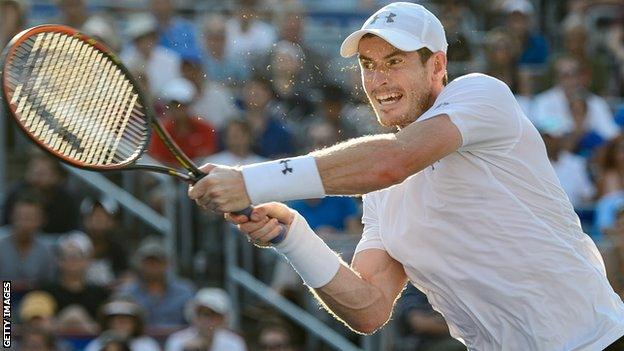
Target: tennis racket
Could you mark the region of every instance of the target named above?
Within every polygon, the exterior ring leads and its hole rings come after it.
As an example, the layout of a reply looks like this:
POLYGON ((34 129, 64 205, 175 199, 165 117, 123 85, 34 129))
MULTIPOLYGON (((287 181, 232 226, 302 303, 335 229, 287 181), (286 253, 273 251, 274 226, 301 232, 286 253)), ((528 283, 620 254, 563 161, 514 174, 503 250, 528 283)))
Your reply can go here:
MULTIPOLYGON (((180 149, 156 119, 150 103, 137 82, 112 51, 96 40, 70 27, 59 25, 42 25, 25 30, 14 37, 5 48, 1 60, 1 77, 3 101, 11 117, 28 137, 41 148, 67 164, 84 169, 98 171, 143 170, 167 174, 194 184, 205 175, 180 149), (145 152, 151 137, 152 129, 186 172, 160 165, 142 164, 137 162, 145 152)), ((282 231, 270 242, 279 243, 284 239, 286 230, 282 224, 282 231)), ((249 207, 237 213, 249 216, 253 208, 249 207)))

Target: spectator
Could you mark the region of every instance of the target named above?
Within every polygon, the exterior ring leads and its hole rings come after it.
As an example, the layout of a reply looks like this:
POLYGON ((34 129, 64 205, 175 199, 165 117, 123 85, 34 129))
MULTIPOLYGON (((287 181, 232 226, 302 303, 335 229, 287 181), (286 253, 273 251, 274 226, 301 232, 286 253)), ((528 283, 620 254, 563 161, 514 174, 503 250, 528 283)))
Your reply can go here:
POLYGON ((12 280, 16 291, 32 288, 52 279, 54 272, 54 258, 47 244, 40 237, 40 231, 44 221, 44 213, 39 198, 29 193, 22 193, 15 201, 11 209, 9 225, 6 229, 8 234, 0 239, 0 246, 2 250, 0 257, 0 280, 12 280))
POLYGON ((590 51, 587 29, 583 18, 575 16, 571 16, 564 22, 562 27, 563 35, 563 51, 554 57, 549 68, 549 73, 546 78, 548 79, 546 86, 551 86, 555 75, 554 68, 554 62, 556 62, 558 57, 565 56, 572 56, 579 64, 579 77, 581 86, 598 95, 605 95, 610 79, 610 75, 606 60, 600 53, 595 50, 590 51))
POLYGON ((4 202, 4 211, 3 224, 9 223, 9 217, 17 197, 24 192, 33 192, 39 199, 44 210, 44 219, 42 231, 49 234, 58 234, 78 229, 80 216, 78 201, 74 193, 69 190, 65 184, 64 173, 59 163, 55 160, 39 151, 35 151, 31 155, 27 164, 24 179, 16 184, 9 190, 4 202))
POLYGON ((41 329, 35 328, 26 328, 22 333, 22 334, 18 349, 20 351, 57 351, 56 344, 56 338, 52 332, 41 329))
POLYGON ((136 263, 138 271, 138 276, 136 280, 128 283, 120 288, 117 295, 137 302, 145 313, 145 322, 148 327, 178 327, 185 324, 184 307, 188 301, 192 298, 194 289, 190 283, 177 277, 172 273, 168 273, 169 263, 169 256, 163 244, 158 238, 148 237, 142 241, 136 253, 136 263))
POLYGON ((252 133, 251 128, 248 122, 244 120, 232 120, 227 125, 224 131, 224 138, 225 150, 216 154, 210 156, 202 163, 211 163, 232 166, 244 165, 266 161, 266 159, 253 153, 251 149, 252 139, 252 133))
POLYGON ((624 94, 624 14, 622 14, 620 20, 613 22, 607 29, 605 44, 610 57, 613 63, 611 71, 615 72, 615 76, 617 85, 615 95, 620 95, 624 94))
POLYGON ((612 226, 605 230, 606 235, 608 239, 608 245, 604 245, 607 249, 603 249, 603 253, 608 277, 616 293, 617 293, 624 298, 624 200, 616 210, 615 215, 615 221, 612 226))
POLYGON ((129 69, 134 72, 144 72, 147 77, 147 81, 150 93, 157 97, 161 97, 161 89, 177 78, 181 77, 181 73, 180 69, 181 61, 180 57, 175 53, 158 44, 157 23, 156 19, 151 15, 143 13, 135 15, 129 18, 126 32, 126 36, 131 40, 131 45, 121 52, 120 58, 129 69))
POLYGON ((100 336, 89 343, 84 351, 99 351, 106 345, 108 332, 111 331, 128 342, 131 350, 146 351, 159 351, 160 347, 157 341, 144 333, 144 328, 143 313, 139 305, 129 301, 119 300, 114 300, 104 305, 101 310, 101 329, 103 332, 100 336))
POLYGON ((523 65, 543 65, 547 62, 549 54, 549 49, 546 39, 539 33, 533 30, 531 21, 534 16, 534 8, 532 4, 529 0, 507 0, 503 2, 502 9, 506 16, 506 27, 513 39, 517 41, 517 44, 520 49, 518 64, 523 65))
POLYGON ((316 232, 320 234, 329 234, 345 232, 353 234, 361 233, 360 214, 356 200, 351 197, 328 196, 321 199, 313 199, 293 201, 290 206, 301 214, 308 222, 311 228, 316 232))
POLYGON ((486 68, 485 73, 501 80, 507 84, 515 94, 517 92, 518 84, 518 69, 517 65, 518 57, 518 49, 515 45, 512 35, 505 30, 495 29, 487 33, 485 40, 486 68))
MULTIPOLYGON (((163 90, 163 97, 167 102, 165 119, 163 122, 163 126, 175 142, 188 157, 192 159, 202 158, 214 153, 217 148, 217 139, 216 132, 213 126, 206 121, 192 115, 189 109, 189 107, 196 95, 196 90, 192 83, 185 79, 180 78, 167 83, 163 90)), ((150 146, 150 152, 153 157, 159 161, 167 164, 174 165, 178 164, 175 157, 171 153, 162 141, 158 138, 152 138, 152 142, 150 146)))
POLYGON ((82 27, 82 31, 88 35, 107 45, 113 52, 118 53, 121 49, 121 41, 115 25, 115 19, 108 15, 104 14, 97 14, 92 16, 86 21, 82 27))
POLYGON ((204 20, 203 29, 204 44, 203 63, 203 67, 209 79, 225 85, 236 85, 249 77, 250 71, 248 66, 243 62, 241 58, 230 57, 226 51, 226 40, 225 25, 226 21, 224 17, 220 15, 211 15, 204 20))
MULTIPOLYGON (((300 68, 299 78, 308 86, 317 89, 323 86, 326 80, 326 58, 321 55, 304 41, 305 34, 304 31, 306 24, 307 14, 303 6, 296 2, 294 3, 290 2, 283 5, 279 10, 277 18, 279 37, 279 41, 283 43, 289 44, 301 51, 301 55, 299 64, 300 68)), ((257 61, 261 64, 256 69, 264 69, 270 62, 270 54, 263 59, 257 61)))
POLYGON ((258 336, 257 346, 260 351, 294 351, 295 349, 292 339, 292 335, 289 329, 285 325, 277 324, 268 324, 262 326, 258 336))
POLYGON ((117 202, 111 198, 104 196, 98 200, 86 199, 82 202, 81 209, 83 220, 83 226, 93 245, 93 257, 92 262, 87 273, 87 281, 94 284, 102 286, 113 286, 117 284, 119 280, 128 275, 129 268, 126 249, 122 244, 118 242, 120 231, 116 222, 115 216, 119 209, 117 202))
POLYGON ((285 41, 281 41, 274 45, 270 59, 268 80, 272 83, 272 88, 280 104, 280 115, 287 120, 299 121, 303 118, 312 113, 314 108, 310 99, 311 90, 312 88, 310 79, 306 77, 303 69, 305 60, 304 53, 298 45, 285 41))
POLYGON ((26 11, 24 3, 19 0, 0 0, 0 46, 3 47, 9 42, 9 40, 23 29, 26 23, 26 11))
POLYGON ((584 158, 568 151, 565 146, 565 135, 559 134, 557 126, 544 126, 540 127, 545 144, 548 156, 560 182, 570 201, 575 208, 586 206, 590 204, 595 194, 595 188, 588 174, 587 160, 584 158))
POLYGON ((192 83, 197 92, 197 94, 189 109, 191 113, 202 118, 218 130, 224 128, 228 121, 238 116, 238 110, 235 104, 235 98, 227 87, 212 81, 204 74, 200 61, 184 60, 182 64, 182 71, 183 77, 192 83))
POLYGON ((345 108, 347 104, 348 96, 340 86, 336 85, 328 85, 323 88, 322 96, 322 100, 320 104, 320 108, 317 113, 322 120, 330 124, 338 133, 338 139, 336 142, 357 137, 359 134, 357 128, 351 120, 345 118, 345 108))
POLYGON ((447 37, 448 46, 447 51, 447 60, 452 64, 449 68, 449 77, 455 77, 472 72, 472 67, 473 56, 471 39, 466 35, 468 29, 475 28, 473 20, 476 20, 468 7, 464 5, 464 1, 448 0, 442 2, 440 13, 441 15, 440 20, 444 26, 447 37), (468 26, 461 22, 466 20, 467 16, 471 22, 468 26))
POLYGON ((186 306, 185 313, 192 326, 188 328, 177 332, 171 335, 167 340, 165 346, 165 351, 203 350, 220 351, 244 351, 248 349, 243 338, 237 334, 226 329, 227 321, 231 312, 231 302, 226 292, 218 288, 203 288, 198 291, 193 299, 186 306))
POLYGON ((560 57, 555 64, 555 69, 557 73, 557 83, 554 87, 536 96, 534 102, 534 109, 532 113, 532 120, 538 125, 549 119, 561 119, 560 128, 562 133, 572 133, 572 145, 576 145, 575 149, 588 150, 588 152, 605 141, 611 140, 619 134, 620 130, 614 120, 613 115, 606 101, 599 97, 586 91, 582 86, 580 78, 580 67, 576 59, 569 57, 560 57))
POLYGON ((101 347, 97 351, 120 351, 143 350, 141 349, 133 349, 126 339, 113 331, 109 331, 104 333, 100 336, 101 343, 101 347))
POLYGON ((159 44, 175 52, 182 58, 189 59, 201 60, 202 53, 200 47, 197 37, 197 31, 193 23, 175 15, 174 5, 172 0, 151 0, 151 9, 152 13, 158 22, 158 26, 159 44))
POLYGON ((59 22, 74 28, 81 28, 89 18, 89 14, 84 0, 59 0, 58 5, 61 15, 58 21, 59 22))
POLYGON ((226 56, 237 59, 241 65, 248 65, 251 60, 255 57, 266 52, 276 40, 275 28, 271 25, 259 20, 257 16, 258 11, 255 9, 256 0, 242 0, 240 4, 240 8, 235 11, 235 15, 226 21, 225 25, 226 43, 226 56))
MULTIPOLYGON (((19 307, 19 319, 23 328, 40 330, 55 335, 57 328, 57 322, 55 316, 57 306, 53 296, 46 292, 37 290, 27 293, 20 302, 19 307)), ((73 350, 72 345, 67 341, 60 338, 56 340, 56 351, 68 351, 73 350)))
POLYGON ((458 341, 452 338, 449 334, 448 327, 442 316, 432 308, 428 301, 426 296, 411 284, 408 284, 401 297, 397 302, 397 319, 399 323, 398 331, 401 337, 403 349, 426 350, 462 351, 467 348, 458 341), (407 349, 406 345, 412 346, 407 349))
POLYGON ((285 124, 280 121, 277 116, 278 105, 273 96, 273 92, 269 81, 260 77, 254 77, 245 84, 242 91, 243 101, 246 111, 246 119, 250 123, 254 139, 253 149, 255 153, 263 157, 270 158, 276 158, 291 154, 295 151, 292 142, 292 134, 287 128, 285 124))
POLYGON ((74 232, 60 238, 58 244, 58 279, 43 288, 54 297, 58 307, 57 317, 61 329, 73 329, 78 328, 86 332, 96 331, 95 324, 98 310, 109 297, 109 292, 104 288, 88 283, 86 279, 86 274, 91 262, 93 251, 92 243, 86 234, 79 232, 74 232))
POLYGON ((607 144, 604 152, 604 156, 598 161, 597 178, 598 197, 599 199, 596 205, 596 226, 598 230, 603 231, 612 226, 615 221, 615 214, 617 209, 624 201, 624 136, 620 136, 607 144))

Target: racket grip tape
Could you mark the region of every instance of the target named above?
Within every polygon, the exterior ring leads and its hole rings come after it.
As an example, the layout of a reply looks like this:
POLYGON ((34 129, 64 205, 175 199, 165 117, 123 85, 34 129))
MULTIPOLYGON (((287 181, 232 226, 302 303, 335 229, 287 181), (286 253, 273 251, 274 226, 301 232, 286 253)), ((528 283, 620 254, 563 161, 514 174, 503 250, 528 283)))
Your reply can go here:
MULTIPOLYGON (((285 225, 281 223, 279 225, 280 227, 280 231, 278 235, 269 241, 271 244, 276 245, 282 242, 285 238, 287 233, 287 229, 285 225)), ((250 220, 253 209, 252 205, 242 210, 234 212, 234 214, 239 215, 244 215, 248 217, 250 220)))

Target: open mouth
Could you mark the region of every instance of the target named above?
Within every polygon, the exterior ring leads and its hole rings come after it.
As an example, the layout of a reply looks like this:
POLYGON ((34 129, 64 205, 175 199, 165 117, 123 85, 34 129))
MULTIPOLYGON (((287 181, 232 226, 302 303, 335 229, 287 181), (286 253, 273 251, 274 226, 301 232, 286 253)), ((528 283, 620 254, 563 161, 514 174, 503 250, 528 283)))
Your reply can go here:
POLYGON ((379 104, 383 106, 386 106, 394 104, 401 100, 403 96, 403 94, 398 92, 394 92, 392 93, 388 93, 376 95, 376 99, 379 104))

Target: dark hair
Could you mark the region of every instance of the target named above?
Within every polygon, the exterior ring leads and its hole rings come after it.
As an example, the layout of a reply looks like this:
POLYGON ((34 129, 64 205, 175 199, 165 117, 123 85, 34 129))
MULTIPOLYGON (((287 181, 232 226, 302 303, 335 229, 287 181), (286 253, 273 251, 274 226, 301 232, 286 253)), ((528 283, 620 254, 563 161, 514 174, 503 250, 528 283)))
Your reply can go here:
POLYGON ((618 166, 616 158, 619 149, 624 142, 624 137, 620 136, 608 142, 605 148, 604 155, 599 163, 600 168, 603 170, 613 169, 617 169, 618 166))
POLYGON ((22 332, 21 340, 23 343, 25 339, 30 336, 40 336, 42 337, 47 348, 51 350, 56 350, 56 338, 53 333, 41 328, 29 327, 22 332))

